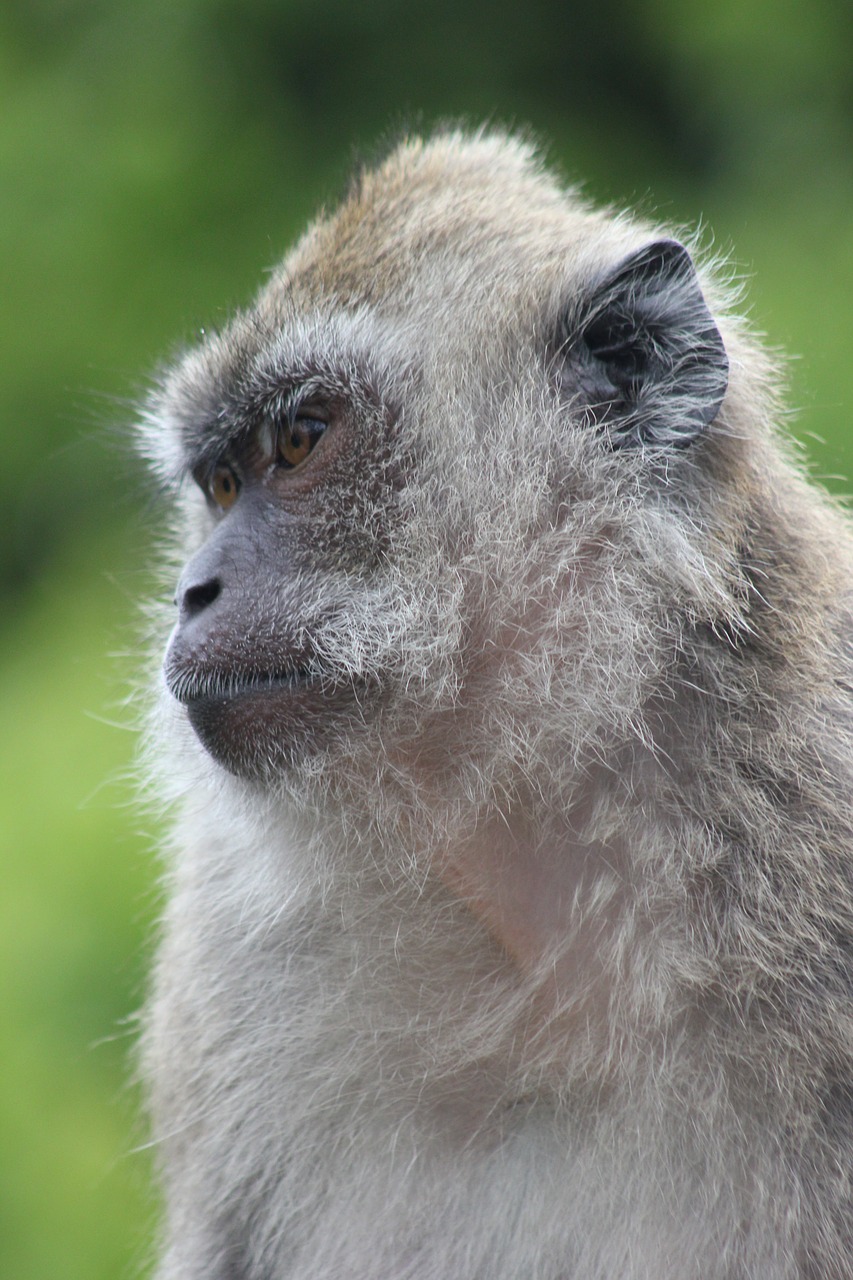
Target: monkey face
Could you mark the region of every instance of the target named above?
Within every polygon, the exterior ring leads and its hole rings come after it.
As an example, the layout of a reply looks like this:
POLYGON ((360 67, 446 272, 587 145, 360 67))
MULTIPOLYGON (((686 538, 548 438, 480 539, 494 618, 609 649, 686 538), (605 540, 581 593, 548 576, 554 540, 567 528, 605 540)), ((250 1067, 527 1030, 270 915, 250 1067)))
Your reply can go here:
MULTIPOLYGON (((209 753, 230 771, 243 776, 268 776, 294 765, 359 724, 380 693, 374 671, 341 653, 340 636, 364 608, 369 579, 380 573, 393 499, 389 442, 393 433, 390 411, 372 389, 354 379, 344 388, 334 369, 315 366, 309 379, 288 363, 290 379, 279 377, 281 351, 266 352, 276 371, 270 384, 260 367, 254 384, 240 387, 241 402, 218 407, 219 432, 207 420, 186 425, 193 451, 192 482, 204 498, 202 545, 181 574, 176 597, 179 616, 168 646, 164 670, 168 689, 185 708, 192 727, 209 753)), ((208 366, 196 370, 207 380, 208 366)))

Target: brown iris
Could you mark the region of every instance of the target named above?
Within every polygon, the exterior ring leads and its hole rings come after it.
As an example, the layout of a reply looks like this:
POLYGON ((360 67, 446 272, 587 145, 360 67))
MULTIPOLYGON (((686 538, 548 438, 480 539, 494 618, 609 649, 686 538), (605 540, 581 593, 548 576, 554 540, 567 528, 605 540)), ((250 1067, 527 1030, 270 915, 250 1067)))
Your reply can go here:
POLYGON ((280 464, 289 468, 295 468, 305 461, 314 448, 326 428, 326 423, 319 419, 305 416, 300 416, 284 424, 280 433, 278 445, 278 459, 280 464))
POLYGON ((209 490, 212 500, 223 510, 228 510, 235 502, 238 492, 238 482, 235 474, 228 466, 220 465, 214 470, 209 483, 209 490))

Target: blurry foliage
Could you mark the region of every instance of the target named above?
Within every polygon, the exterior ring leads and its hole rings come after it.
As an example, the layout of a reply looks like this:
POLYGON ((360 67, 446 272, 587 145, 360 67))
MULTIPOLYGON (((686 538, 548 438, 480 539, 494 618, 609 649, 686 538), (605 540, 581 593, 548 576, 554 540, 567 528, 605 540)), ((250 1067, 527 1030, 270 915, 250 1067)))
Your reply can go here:
POLYGON ((371 0, 72 0, 5 0, 0 10, 0 423, 4 452, 4 513, 0 560, 0 709, 5 729, 0 776, 5 891, 0 926, 0 996, 8 1042, 0 1101, 0 1274, 23 1279, 130 1276, 144 1269, 149 1210, 145 1156, 133 1156, 135 1099, 127 1091, 126 1021, 142 999, 142 960, 156 907, 145 817, 128 808, 133 789, 120 778, 133 753, 133 736, 108 723, 134 724, 137 709, 121 705, 135 662, 104 655, 135 648, 133 617, 148 536, 137 513, 145 496, 130 444, 133 407, 158 360, 248 298, 318 201, 335 199, 359 146, 371 150, 391 131, 458 117, 533 128, 553 160, 599 199, 632 203, 678 223, 700 220, 748 277, 752 316, 773 342, 803 357, 791 365, 792 400, 817 473, 853 474, 853 449, 846 426, 853 397, 848 312, 853 285, 853 11, 848 0, 605 0, 590 6, 559 0, 371 0))

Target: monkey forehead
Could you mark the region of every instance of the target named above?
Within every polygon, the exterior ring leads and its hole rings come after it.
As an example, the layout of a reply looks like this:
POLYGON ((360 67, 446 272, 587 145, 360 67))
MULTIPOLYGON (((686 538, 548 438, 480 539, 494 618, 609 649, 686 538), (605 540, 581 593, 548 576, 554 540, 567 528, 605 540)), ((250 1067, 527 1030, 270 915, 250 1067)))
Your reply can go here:
POLYGON ((351 192, 336 211, 315 223, 290 253, 258 301, 258 313, 272 318, 284 294, 303 296, 309 306, 325 298, 349 307, 365 304, 408 316, 413 326, 437 337, 448 332, 435 324, 437 311, 489 316, 510 301, 523 308, 527 300, 541 310, 543 296, 570 291, 644 241, 651 231, 628 218, 594 211, 575 190, 562 187, 543 167, 530 143, 502 134, 482 131, 476 134, 448 133, 427 141, 412 139, 402 144, 377 168, 362 171, 353 182, 351 192))

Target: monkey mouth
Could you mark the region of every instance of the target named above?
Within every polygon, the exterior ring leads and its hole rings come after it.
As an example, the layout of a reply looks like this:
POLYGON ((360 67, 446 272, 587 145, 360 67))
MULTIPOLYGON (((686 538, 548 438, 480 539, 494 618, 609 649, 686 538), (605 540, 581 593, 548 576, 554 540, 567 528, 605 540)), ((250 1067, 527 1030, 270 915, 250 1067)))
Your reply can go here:
POLYGON ((220 672, 184 671, 178 665, 167 663, 164 672, 168 688, 177 701, 188 707, 201 703, 225 703, 246 697, 270 695, 279 692, 295 691, 304 687, 321 683, 323 677, 307 666, 296 666, 285 671, 246 674, 225 674, 220 672))

